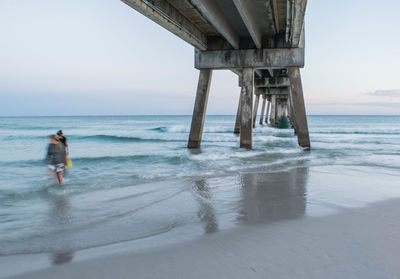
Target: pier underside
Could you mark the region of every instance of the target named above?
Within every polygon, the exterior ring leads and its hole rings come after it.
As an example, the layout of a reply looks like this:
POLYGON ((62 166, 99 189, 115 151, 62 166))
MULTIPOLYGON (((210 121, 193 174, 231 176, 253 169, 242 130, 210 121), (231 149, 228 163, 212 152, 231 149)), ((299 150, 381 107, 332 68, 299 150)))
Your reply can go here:
POLYGON ((221 1, 207 0, 121 0, 123 2, 190 44, 195 48, 195 66, 200 72, 188 144, 189 149, 200 147, 212 74, 212 70, 230 70, 239 76, 240 95, 233 133, 240 133, 240 147, 252 149, 252 130, 256 123, 258 105, 262 104, 259 125, 268 124, 273 127, 286 127, 290 123, 298 137, 299 146, 310 149, 310 143, 300 73, 300 68, 304 67, 304 17, 307 0, 225 0, 221 1))

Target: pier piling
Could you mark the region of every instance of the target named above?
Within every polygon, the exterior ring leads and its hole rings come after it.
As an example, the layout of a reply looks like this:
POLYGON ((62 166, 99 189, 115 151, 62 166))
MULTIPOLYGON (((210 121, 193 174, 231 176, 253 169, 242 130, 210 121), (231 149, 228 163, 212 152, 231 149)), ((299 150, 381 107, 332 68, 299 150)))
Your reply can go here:
POLYGON ((272 95, 271 98, 271 110, 270 119, 270 123, 272 127, 275 127, 276 121, 275 123, 276 119, 276 95, 272 95))
POLYGON ((200 147, 203 129, 205 117, 208 98, 210 86, 212 75, 212 69, 200 69, 197 91, 193 113, 191 127, 188 144, 188 148, 196 148, 200 147))
POLYGON ((254 72, 252 68, 243 68, 243 85, 241 89, 241 116, 240 139, 240 148, 252 149, 252 144, 253 112, 253 96, 254 76, 254 72))
POLYGON ((297 129, 298 143, 301 147, 310 148, 310 141, 309 136, 308 125, 306 116, 306 112, 304 103, 304 99, 302 87, 300 71, 298 67, 289 67, 288 70, 290 81, 291 87, 288 94, 291 94, 291 99, 293 103, 293 108, 296 126, 297 129))
POLYGON ((259 91, 258 93, 256 89, 256 97, 254 105, 253 114, 253 128, 255 128, 255 126, 257 114, 259 103, 260 96, 259 91))
POLYGON ((266 97, 265 95, 261 96, 263 97, 262 107, 261 108, 261 112, 259 124, 262 125, 263 123, 264 118, 264 114, 266 103, 266 97))
POLYGON ((268 99, 267 110, 265 118, 265 123, 268 124, 268 119, 270 111, 271 103, 268 99))
POLYGON ((240 92, 239 98, 238 107, 237 111, 235 124, 234 128, 234 132, 235 134, 239 134, 240 133, 241 119, 241 94, 240 92))

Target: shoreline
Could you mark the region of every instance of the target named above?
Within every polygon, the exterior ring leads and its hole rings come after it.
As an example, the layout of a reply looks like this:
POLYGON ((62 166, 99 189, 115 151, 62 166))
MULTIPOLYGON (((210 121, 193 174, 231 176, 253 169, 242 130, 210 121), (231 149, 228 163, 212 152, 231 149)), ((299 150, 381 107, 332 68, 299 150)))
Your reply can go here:
MULTIPOLYGON (((46 254, 4 256, 0 257, 1 276, 12 276, 9 278, 69 278, 73 277, 96 278, 123 278, 133 276, 140 278, 244 278, 265 278, 266 274, 278 278, 400 278, 400 270, 391 260, 400 257, 400 239, 397 233, 400 229, 400 220, 396 213, 400 211, 400 189, 396 189, 396 172, 388 170, 356 166, 316 166, 296 168, 282 172, 264 173, 243 173, 239 175, 240 180, 236 185, 231 184, 239 177, 206 178, 218 203, 218 192, 240 187, 241 195, 239 200, 219 208, 208 201, 207 191, 199 191, 199 209, 204 215, 195 228, 177 227, 159 236, 113 244, 74 252, 72 255, 59 253, 59 258, 46 254), (331 270, 327 277, 326 267, 331 270), (20 270, 22 265, 26 270, 20 270)), ((197 186, 200 190, 207 185, 200 181, 197 186)))

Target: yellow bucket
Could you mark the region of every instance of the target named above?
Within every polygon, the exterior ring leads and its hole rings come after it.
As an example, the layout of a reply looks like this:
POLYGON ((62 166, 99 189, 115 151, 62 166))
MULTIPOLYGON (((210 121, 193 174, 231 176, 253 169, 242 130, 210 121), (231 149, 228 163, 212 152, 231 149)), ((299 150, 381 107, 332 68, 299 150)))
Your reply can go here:
POLYGON ((70 158, 66 158, 66 167, 72 167, 72 160, 70 158))

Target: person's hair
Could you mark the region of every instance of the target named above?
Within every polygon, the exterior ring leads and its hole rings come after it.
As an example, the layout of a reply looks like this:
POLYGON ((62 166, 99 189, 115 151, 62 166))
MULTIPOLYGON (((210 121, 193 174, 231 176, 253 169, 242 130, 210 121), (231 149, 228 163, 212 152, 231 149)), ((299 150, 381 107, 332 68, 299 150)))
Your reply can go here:
POLYGON ((59 141, 56 135, 49 135, 49 138, 54 140, 59 141))
POLYGON ((63 135, 62 129, 61 131, 60 129, 57 133, 57 135, 63 135))

